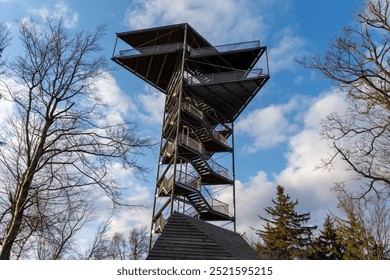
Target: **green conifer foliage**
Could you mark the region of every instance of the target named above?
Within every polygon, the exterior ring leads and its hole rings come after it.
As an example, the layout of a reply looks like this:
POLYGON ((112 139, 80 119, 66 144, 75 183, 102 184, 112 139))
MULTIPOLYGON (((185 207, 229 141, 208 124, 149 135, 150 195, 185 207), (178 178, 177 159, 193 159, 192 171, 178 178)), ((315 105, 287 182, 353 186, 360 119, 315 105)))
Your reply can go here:
POLYGON ((274 206, 265 208, 266 213, 272 217, 270 219, 259 216, 261 220, 265 221, 265 225, 263 225, 263 230, 257 230, 256 233, 262 239, 260 243, 255 245, 260 255, 266 258, 275 259, 302 259, 307 258, 311 255, 313 249, 311 245, 312 241, 312 231, 317 227, 302 226, 310 220, 310 213, 298 214, 295 209, 298 203, 298 200, 292 201, 290 196, 284 193, 284 187, 278 185, 276 199, 272 199, 274 206))
POLYGON ((379 257, 374 255, 376 245, 375 241, 370 232, 366 227, 365 221, 361 207, 363 203, 358 201, 348 200, 344 197, 344 203, 342 210, 345 211, 346 219, 338 217, 336 219, 339 234, 342 240, 343 248, 343 259, 348 260, 365 260, 376 259, 379 257), (345 201, 347 201, 349 205, 349 209, 346 205, 345 201), (361 214, 359 216, 359 210, 361 214))
POLYGON ((333 220, 329 213, 324 220, 323 228, 319 232, 319 236, 317 237, 316 244, 315 249, 316 247, 316 254, 315 258, 326 260, 333 260, 342 259, 342 248, 341 241, 333 220))

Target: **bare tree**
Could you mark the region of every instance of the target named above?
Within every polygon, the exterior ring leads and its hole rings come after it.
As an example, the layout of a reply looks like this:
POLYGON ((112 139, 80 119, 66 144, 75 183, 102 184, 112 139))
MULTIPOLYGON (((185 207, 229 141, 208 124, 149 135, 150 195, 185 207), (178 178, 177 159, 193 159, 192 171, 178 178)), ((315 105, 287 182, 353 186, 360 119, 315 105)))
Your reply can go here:
POLYGON ((110 259, 124 260, 129 259, 127 255, 130 255, 130 251, 128 247, 128 243, 124 234, 119 232, 116 232, 113 236, 110 241, 110 245, 109 249, 110 255, 109 254, 110 259))
POLYGON ((380 196, 375 195, 371 196, 366 196, 364 200, 354 199, 341 188, 338 192, 339 208, 345 217, 335 217, 343 251, 342 255, 344 259, 365 259, 367 260, 390 259, 390 208, 388 204, 389 197, 384 195, 380 196))
POLYGON ((105 115, 106 110, 99 96, 92 90, 94 81, 103 77, 107 70, 106 60, 100 54, 99 40, 104 34, 105 26, 100 26, 93 32, 72 34, 63 28, 61 21, 56 22, 48 19, 44 27, 31 20, 20 22, 20 35, 24 53, 7 66, 7 79, 2 80, 3 96, 15 105, 15 113, 4 122, 0 141, 5 143, 0 149, 0 238, 2 245, 0 252, 0 259, 9 259, 19 255, 24 246, 34 243, 31 238, 43 238, 49 243, 57 243, 58 238, 63 239, 56 246, 49 258, 58 258, 69 240, 88 218, 88 204, 98 197, 104 195, 110 198, 114 207, 123 204, 121 197, 122 189, 110 175, 110 169, 113 163, 119 163, 126 169, 139 174, 144 172, 145 168, 138 164, 135 156, 140 153, 142 148, 151 146, 150 139, 137 136, 135 128, 131 123, 111 120, 105 115), (53 234, 57 230, 62 233, 53 234))
POLYGON ((5 22, 0 21, 0 59, 1 57, 5 47, 9 44, 10 38, 10 33, 9 28, 5 22))
MULTIPOLYGON (((4 63, 2 59, 3 52, 4 50, 8 45, 11 38, 10 31, 10 30, 6 23, 1 21, 0 22, 0 74, 2 74, 2 67, 4 63)), ((1 99, 1 95, 0 93, 0 97, 1 99)))
POLYGON ((130 255, 130 259, 134 260, 145 259, 146 255, 148 251, 148 246, 149 238, 148 233, 145 227, 143 227, 139 229, 134 229, 130 231, 129 238, 130 255))
MULTIPOLYGON (((35 258, 44 260, 51 259, 53 260, 62 259, 67 256, 78 253, 78 247, 75 241, 75 236, 78 231, 83 228, 84 225, 91 220, 92 216, 91 207, 89 207, 89 201, 83 198, 78 201, 68 199, 64 204, 64 208, 63 211, 53 213, 50 218, 45 220, 41 219, 38 219, 39 221, 52 222, 43 226, 38 231, 34 231, 32 237, 28 241, 35 250, 36 254, 35 258)), ((32 250, 28 250, 29 253, 32 250)))
POLYGON ((108 259, 108 257, 109 239, 107 234, 110 223, 110 220, 107 220, 99 225, 94 238, 89 248, 82 259, 89 260, 99 260, 108 259))
POLYGON ((87 259, 91 259, 100 260, 104 259, 119 260, 138 260, 145 259, 148 249, 149 235, 145 227, 135 228, 129 231, 128 235, 120 232, 117 232, 111 237, 107 235, 107 223, 105 226, 101 227, 101 229, 96 236, 90 251, 87 255, 87 259))
POLYGON ((366 0, 361 12, 357 14, 355 25, 344 28, 342 34, 334 39, 330 44, 328 51, 322 56, 318 56, 298 62, 310 69, 315 69, 334 82, 336 86, 345 95, 348 106, 347 114, 343 116, 336 112, 329 115, 323 122, 322 135, 332 143, 334 153, 329 158, 324 160, 324 167, 330 167, 336 158, 340 158, 347 163, 348 168, 356 174, 358 180, 363 184, 359 194, 360 198, 371 191, 390 190, 390 17, 390 0, 366 0))

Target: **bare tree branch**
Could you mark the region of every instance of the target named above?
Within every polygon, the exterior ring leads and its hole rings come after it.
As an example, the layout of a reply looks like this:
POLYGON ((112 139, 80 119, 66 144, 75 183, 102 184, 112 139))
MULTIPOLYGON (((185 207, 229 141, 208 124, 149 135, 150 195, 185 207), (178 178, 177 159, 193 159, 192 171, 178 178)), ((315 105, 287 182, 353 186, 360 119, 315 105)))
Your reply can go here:
POLYGON ((362 185, 361 198, 371 191, 379 191, 383 189, 390 191, 390 40, 390 27, 389 23, 390 9, 390 0, 366 0, 365 6, 359 14, 355 25, 344 28, 341 35, 333 40, 324 55, 298 61, 305 67, 319 71, 327 78, 333 81, 335 85, 345 96, 348 106, 347 115, 341 116, 336 113, 331 114, 323 121, 321 134, 324 138, 332 143, 333 152, 328 159, 324 159, 321 166, 328 168, 336 159, 341 158, 354 173, 362 185))
POLYGON ((34 247, 37 239, 42 244, 53 246, 49 255, 45 247, 41 247, 41 256, 60 258, 75 234, 89 219, 89 204, 93 199, 103 195, 111 199, 114 208, 125 204, 121 197, 123 186, 119 186, 111 174, 112 165, 119 163, 122 167, 136 175, 145 173, 148 169, 138 163, 136 156, 141 155, 144 149, 153 147, 150 139, 139 137, 134 125, 125 121, 113 121, 106 116, 107 109, 92 86, 95 81, 104 77, 108 69, 105 58, 99 55, 101 48, 98 43, 105 31, 105 26, 100 26, 93 32, 68 33, 62 26, 62 21, 56 22, 48 18, 45 26, 40 26, 32 20, 20 22, 20 31, 24 54, 6 65, 8 79, 3 81, 6 91, 3 97, 15 104, 15 114, 3 125, 0 140, 5 143, 0 149, 0 214, 0 235, 3 245, 0 251, 0 259, 7 259, 24 254, 22 245, 34 247), (17 86, 10 85, 11 79, 17 86))

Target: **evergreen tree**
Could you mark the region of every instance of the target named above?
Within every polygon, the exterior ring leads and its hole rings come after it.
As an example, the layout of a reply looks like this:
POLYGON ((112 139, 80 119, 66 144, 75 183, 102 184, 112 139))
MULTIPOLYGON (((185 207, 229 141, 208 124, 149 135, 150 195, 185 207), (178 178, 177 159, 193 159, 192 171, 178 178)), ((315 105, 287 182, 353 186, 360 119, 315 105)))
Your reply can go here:
POLYGON ((386 258, 381 254, 377 254, 378 247, 383 243, 375 241, 373 234, 377 233, 370 230, 370 220, 379 217, 367 217, 369 210, 367 207, 366 202, 352 199, 346 195, 339 194, 338 198, 339 200, 339 208, 344 212, 345 218, 336 217, 337 228, 343 245, 343 259, 350 260, 359 260, 382 259, 386 258))
POLYGON ((347 219, 337 218, 338 226, 338 230, 342 239, 343 249, 343 259, 350 260, 355 260, 364 259, 367 252, 367 244, 365 236, 364 228, 362 227, 355 214, 351 211, 352 212, 347 213, 347 219))
POLYGON ((326 260, 336 260, 342 258, 342 248, 341 241, 333 220, 329 214, 328 214, 325 219, 322 230, 320 230, 319 235, 316 240, 316 245, 315 247, 316 251, 315 258, 326 260))
POLYGON ((298 204, 298 200, 292 201, 290 196, 284 193, 284 188, 281 186, 277 186, 277 198, 272 200, 274 207, 266 207, 265 211, 271 216, 271 220, 260 216, 258 217, 267 223, 263 226, 264 230, 257 230, 256 234, 260 236, 262 240, 262 243, 256 245, 259 254, 272 259, 298 259, 306 258, 311 254, 312 232, 316 227, 302 226, 310 220, 310 213, 298 214, 295 209, 296 205, 298 204))

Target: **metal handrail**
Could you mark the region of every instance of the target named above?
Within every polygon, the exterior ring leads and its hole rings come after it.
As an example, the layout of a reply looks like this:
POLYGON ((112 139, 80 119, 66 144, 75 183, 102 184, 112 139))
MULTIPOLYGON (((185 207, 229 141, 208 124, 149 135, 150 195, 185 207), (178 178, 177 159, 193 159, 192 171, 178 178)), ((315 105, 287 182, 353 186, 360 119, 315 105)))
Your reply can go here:
POLYGON ((193 105, 189 103, 185 102, 182 103, 182 108, 186 110, 190 113, 194 115, 201 120, 202 120, 206 128, 212 135, 215 139, 221 142, 226 145, 228 145, 228 139, 225 137, 219 132, 213 129, 208 120, 205 116, 202 110, 201 110, 197 108, 193 105))
POLYGON ((151 46, 145 47, 122 50, 119 51, 119 56, 129 56, 149 54, 159 53, 168 52, 172 52, 177 51, 183 49, 183 45, 182 41, 177 43, 167 44, 151 46))
MULTIPOLYGON (((207 193, 211 199, 211 204, 207 201, 205 196, 202 194, 200 194, 204 202, 207 205, 208 209, 222 214, 228 216, 230 216, 229 208, 229 204, 217 199, 211 194, 207 188, 202 189, 207 192, 207 193)), ((195 189, 200 192, 201 183, 201 179, 199 176, 197 177, 192 176, 181 171, 177 171, 177 174, 179 174, 178 182, 182 183, 186 185, 195 189), (193 182, 196 182, 194 188, 193 182)), ((196 210, 191 213, 191 215, 192 215, 198 212, 196 210)))
MULTIPOLYGON (((248 49, 252 49, 260 47, 260 41, 250 41, 246 42, 220 45, 201 48, 191 48, 190 52, 192 56, 196 56, 233 51, 243 50, 248 49)), ((128 56, 144 54, 149 54, 167 52, 171 52, 183 49, 183 42, 178 42, 176 43, 166 44, 151 46, 129 49, 119 51, 119 56, 128 56)))
POLYGON ((252 41, 237 43, 215 46, 200 48, 195 48, 191 49, 191 56, 198 56, 211 54, 224 52, 241 50, 248 49, 252 49, 260 47, 260 41, 256 40, 258 41, 252 41))
POLYGON ((211 155, 210 154, 203 146, 202 143, 182 133, 179 137, 181 143, 200 153, 203 157, 207 158, 211 155))
POLYGON ((211 206, 212 209, 223 214, 228 215, 229 215, 229 204, 223 202, 217 199, 212 197, 211 206))
POLYGON ((166 223, 166 221, 163 215, 161 213, 155 223, 155 233, 161 233, 166 223))
POLYGON ((215 83, 229 81, 245 80, 245 79, 261 77, 263 74, 263 68, 258 68, 250 71, 232 71, 217 73, 194 75, 188 72, 185 73, 185 78, 188 84, 189 85, 204 84, 211 83, 215 83))
POLYGON ((164 146, 162 150, 163 152, 163 156, 171 157, 174 154, 175 150, 175 144, 171 142, 167 141, 164 146))
MULTIPOLYGON (((211 154, 205 150, 201 142, 198 141, 184 134, 180 134, 180 137, 181 143, 200 153, 202 157, 204 157, 208 158, 211 154)), ((215 162, 214 160, 210 159, 204 161, 208 164, 210 171, 211 171, 220 175, 226 178, 230 179, 228 173, 228 169, 215 162)))
POLYGON ((209 164, 213 172, 218 174, 224 177, 225 178, 229 179, 228 169, 217 163, 213 160, 210 159, 210 160, 206 162, 209 164))
POLYGON ((169 194, 174 184, 174 179, 173 174, 168 178, 167 178, 164 176, 159 186, 160 190, 165 194, 169 194))
POLYGON ((195 177, 187 173, 181 171, 177 171, 177 181, 196 190, 200 190, 201 184, 201 178, 199 177, 195 177))

